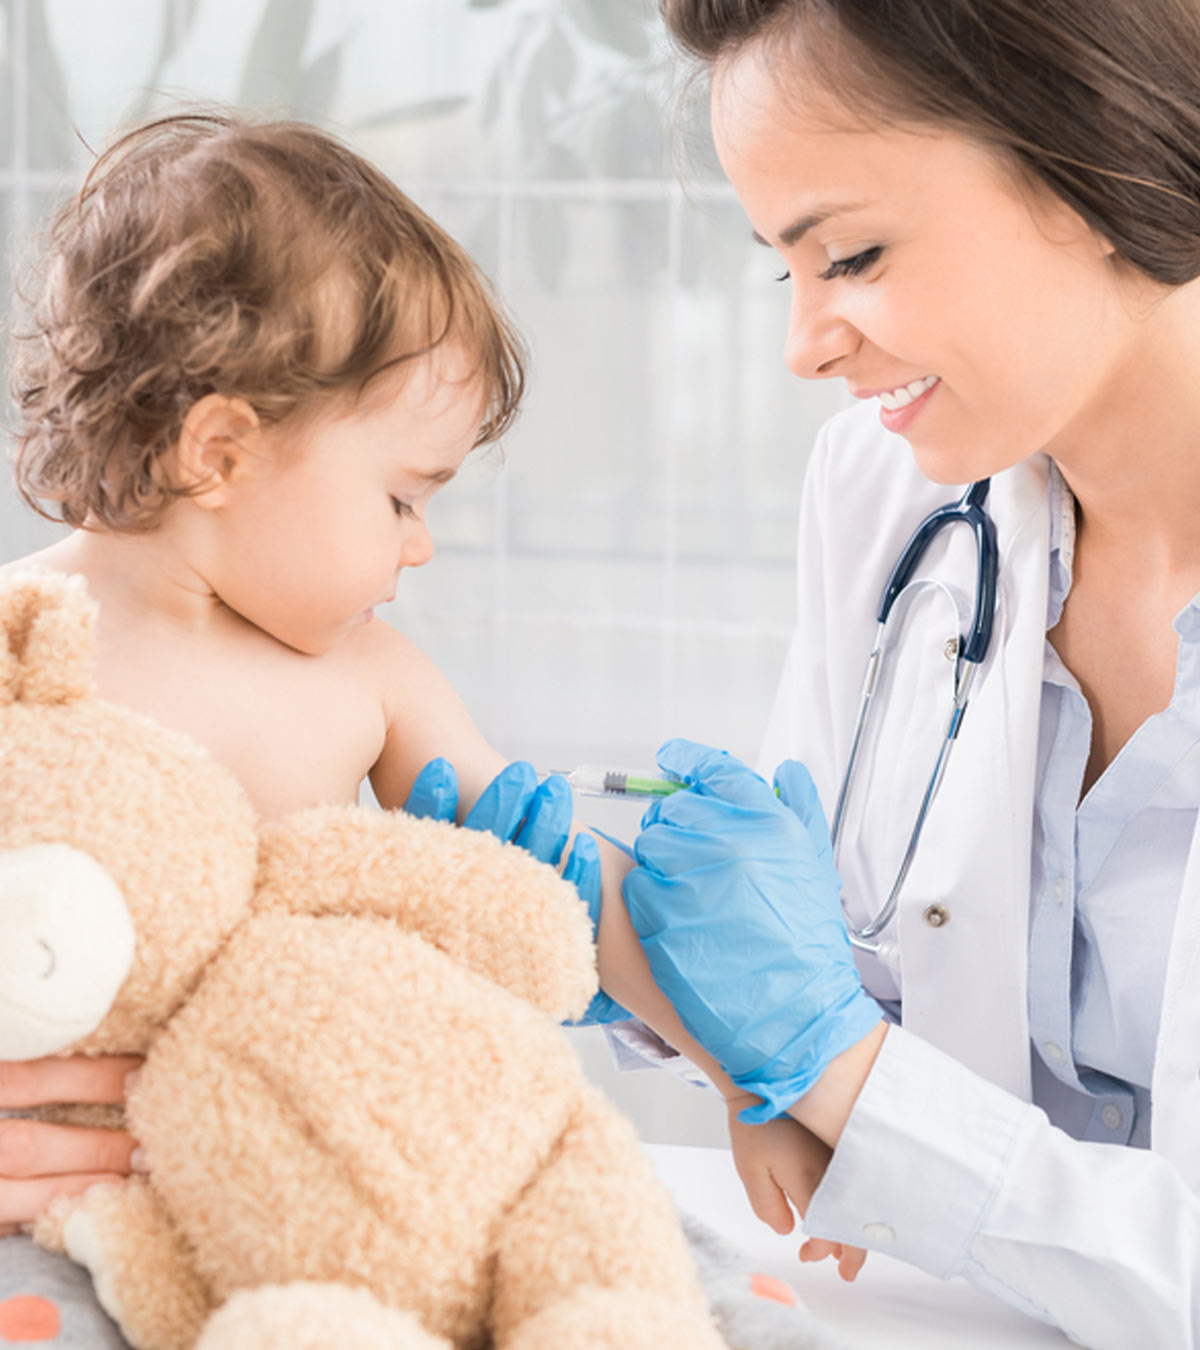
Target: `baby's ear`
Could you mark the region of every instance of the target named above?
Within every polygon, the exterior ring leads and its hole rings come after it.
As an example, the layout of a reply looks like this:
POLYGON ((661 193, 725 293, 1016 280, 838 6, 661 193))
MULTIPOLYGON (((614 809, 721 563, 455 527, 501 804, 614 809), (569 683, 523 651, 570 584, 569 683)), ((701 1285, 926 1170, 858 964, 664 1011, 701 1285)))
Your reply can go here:
POLYGON ((0 703, 61 704, 87 697, 92 687, 94 659, 94 634, 97 606, 88 595, 83 577, 20 569, 0 580, 0 703))
POLYGON ((194 490, 189 500, 204 509, 218 508, 226 503, 230 487, 240 482, 256 467, 263 430, 260 418, 248 401, 215 393, 203 396, 187 412, 174 453, 176 475, 183 484, 194 490))

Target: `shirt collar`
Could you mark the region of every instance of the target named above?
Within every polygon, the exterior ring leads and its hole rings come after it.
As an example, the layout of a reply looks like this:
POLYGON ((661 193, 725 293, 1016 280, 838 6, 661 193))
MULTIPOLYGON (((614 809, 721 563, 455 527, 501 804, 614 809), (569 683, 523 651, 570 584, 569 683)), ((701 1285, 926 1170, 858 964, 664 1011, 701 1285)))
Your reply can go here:
POLYGON ((1055 627, 1060 618, 1072 582, 1076 532, 1075 500, 1055 461, 1049 461, 1050 557, 1047 615, 1047 631, 1055 627))

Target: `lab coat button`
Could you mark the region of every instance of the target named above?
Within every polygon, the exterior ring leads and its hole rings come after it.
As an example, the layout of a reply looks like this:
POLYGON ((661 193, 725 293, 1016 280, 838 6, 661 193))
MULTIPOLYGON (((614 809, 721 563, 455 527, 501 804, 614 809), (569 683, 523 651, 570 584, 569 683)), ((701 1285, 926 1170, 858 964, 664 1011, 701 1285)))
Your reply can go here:
POLYGON ((930 926, 936 928, 942 927, 949 922, 950 916, 949 909, 945 905, 935 903, 927 906, 923 912, 924 921, 930 926))
POLYGON ((1104 1106, 1101 1111, 1101 1118, 1105 1126, 1112 1130, 1116 1130, 1120 1128, 1123 1122, 1123 1116, 1121 1110, 1115 1104, 1109 1103, 1104 1106))
POLYGON ((1056 1064, 1061 1064, 1065 1063, 1066 1057, 1062 1049, 1055 1042, 1046 1042, 1043 1046, 1046 1056, 1056 1064))
POLYGON ((894 1241, 895 1235, 893 1230, 888 1224, 879 1222, 865 1224, 863 1230, 866 1240, 870 1243, 880 1246, 888 1245, 894 1241))

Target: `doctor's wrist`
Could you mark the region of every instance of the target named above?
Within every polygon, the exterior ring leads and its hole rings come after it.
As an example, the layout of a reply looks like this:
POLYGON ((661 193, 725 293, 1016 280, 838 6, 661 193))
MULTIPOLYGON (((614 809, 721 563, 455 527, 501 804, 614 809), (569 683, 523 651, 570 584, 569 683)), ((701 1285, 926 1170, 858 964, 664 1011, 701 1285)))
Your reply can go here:
POLYGON ((861 1091, 873 1067, 887 1032, 887 1023, 881 1019, 864 1037, 831 1060, 819 1078, 807 1092, 789 1108, 787 1113, 830 1147, 835 1148, 861 1091))

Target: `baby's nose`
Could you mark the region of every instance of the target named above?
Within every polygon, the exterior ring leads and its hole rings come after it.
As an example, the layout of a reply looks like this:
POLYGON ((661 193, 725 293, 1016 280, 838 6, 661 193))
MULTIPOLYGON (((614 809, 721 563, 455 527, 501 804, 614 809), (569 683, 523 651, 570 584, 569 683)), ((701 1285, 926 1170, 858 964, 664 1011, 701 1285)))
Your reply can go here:
POLYGON ((431 535, 423 522, 413 522, 413 526, 402 546, 400 562, 401 567, 418 567, 427 563, 433 557, 434 547, 431 535))

